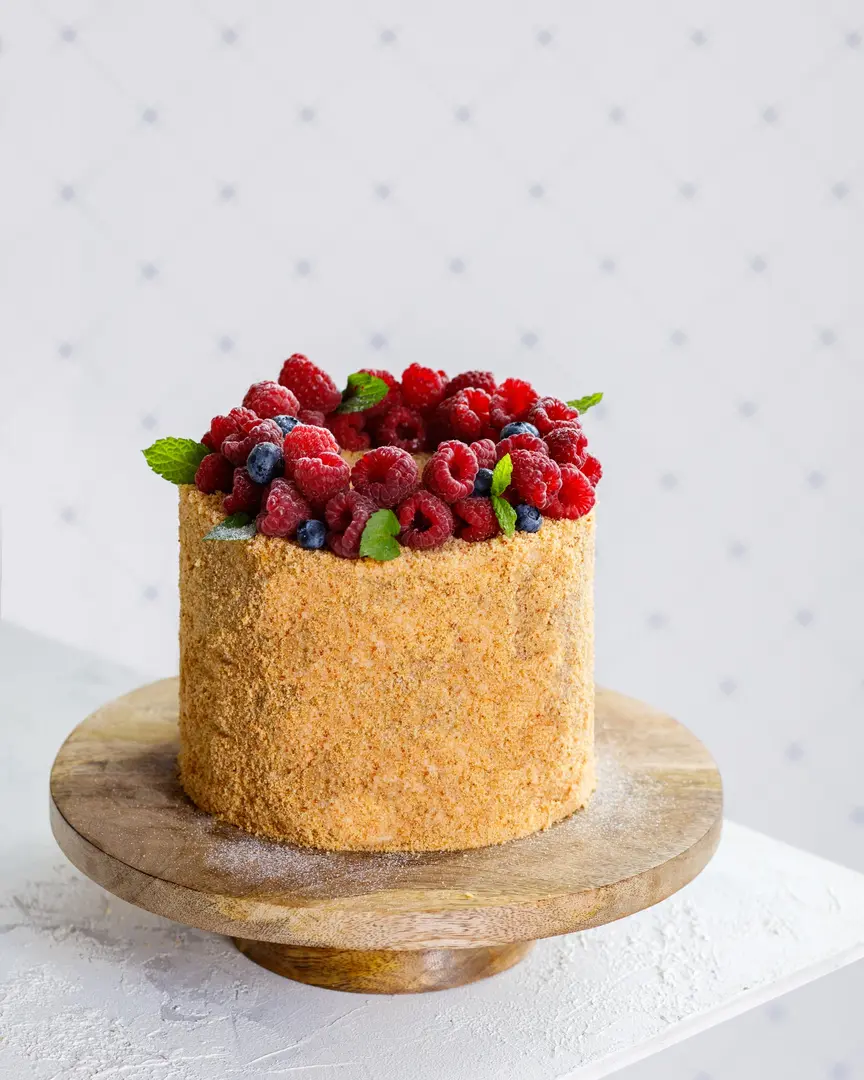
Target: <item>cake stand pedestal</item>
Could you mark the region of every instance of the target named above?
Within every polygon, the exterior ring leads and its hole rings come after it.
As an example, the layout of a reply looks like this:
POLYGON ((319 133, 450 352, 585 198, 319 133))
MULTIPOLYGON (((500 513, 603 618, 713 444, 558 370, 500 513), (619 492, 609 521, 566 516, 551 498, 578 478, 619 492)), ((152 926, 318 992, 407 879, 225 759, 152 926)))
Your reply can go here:
POLYGON ((323 852, 257 839, 198 810, 183 793, 177 778, 177 680, 149 684, 101 708, 74 730, 59 751, 51 773, 51 819, 54 836, 72 864, 111 893, 149 911, 197 928, 231 936, 242 953, 266 968, 300 982, 363 993, 410 993, 460 986, 506 970, 527 954, 536 939, 592 928, 647 908, 676 892, 699 873, 716 850, 721 828, 722 791, 719 773, 703 744, 681 724, 635 700, 602 689, 597 694, 598 790, 588 807, 545 832, 499 846, 456 852, 404 853, 323 852))

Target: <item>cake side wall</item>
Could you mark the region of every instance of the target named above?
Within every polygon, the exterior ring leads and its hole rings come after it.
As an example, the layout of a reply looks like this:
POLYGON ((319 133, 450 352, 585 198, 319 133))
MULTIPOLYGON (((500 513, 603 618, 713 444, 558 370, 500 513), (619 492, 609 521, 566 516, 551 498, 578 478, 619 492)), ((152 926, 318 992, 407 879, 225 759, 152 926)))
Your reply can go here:
POLYGON ((474 544, 453 540, 432 552, 403 551, 393 562, 348 561, 260 535, 248 542, 204 542, 201 538, 222 515, 218 498, 181 488, 181 549, 181 780, 197 805, 253 832, 310 846, 339 849, 426 850, 473 847, 506 841, 544 828, 585 804, 593 787, 593 515, 576 522, 545 521, 541 533, 474 544))

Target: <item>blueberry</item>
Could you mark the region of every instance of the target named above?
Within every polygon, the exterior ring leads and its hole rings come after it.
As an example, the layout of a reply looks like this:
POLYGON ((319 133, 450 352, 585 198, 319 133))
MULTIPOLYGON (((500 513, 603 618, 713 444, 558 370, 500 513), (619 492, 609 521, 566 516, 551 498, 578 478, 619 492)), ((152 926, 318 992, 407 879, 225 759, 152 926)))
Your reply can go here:
POLYGON ((516 516, 516 529, 525 532, 534 533, 540 530, 542 523, 542 514, 538 509, 526 503, 522 503, 515 506, 516 516))
POLYGON ((539 437, 539 431, 537 427, 527 422, 513 422, 506 425, 500 432, 500 440, 518 434, 530 434, 539 437))
POLYGON ((282 414, 273 418, 275 422, 286 435, 300 422, 298 418, 286 414, 282 414))
POLYGON ((325 546, 326 536, 326 526, 322 521, 311 519, 300 522, 297 528, 297 541, 302 548, 309 550, 320 549, 325 546))
POLYGON ((481 496, 488 495, 491 489, 493 476, 492 470, 486 468, 482 468, 477 471, 472 496, 481 496))
POLYGON ((257 484, 268 484, 277 476, 282 474, 284 463, 282 450, 273 442, 262 442, 253 447, 247 459, 246 468, 250 478, 257 484))

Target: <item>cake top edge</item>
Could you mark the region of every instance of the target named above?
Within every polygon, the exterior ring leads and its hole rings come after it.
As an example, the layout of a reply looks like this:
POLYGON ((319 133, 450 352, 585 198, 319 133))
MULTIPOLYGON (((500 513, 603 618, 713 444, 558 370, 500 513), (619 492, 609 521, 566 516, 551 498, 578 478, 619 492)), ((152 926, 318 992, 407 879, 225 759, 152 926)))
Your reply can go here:
POLYGON ((200 440, 164 437, 142 452, 155 473, 177 485, 193 485, 204 495, 220 497, 223 516, 202 538, 215 541, 250 541, 258 535, 289 541, 308 551, 326 550, 342 558, 386 562, 397 558, 407 549, 419 555, 455 544, 528 537, 540 531, 545 521, 577 521, 592 512, 603 467, 589 451, 582 416, 602 400, 602 392, 570 401, 540 395, 528 381, 509 377, 499 382, 491 371, 467 371, 453 377, 414 362, 398 378, 384 369, 363 369, 350 375, 341 392, 328 373, 297 352, 284 361, 278 379, 253 383, 238 406, 214 418, 200 440))

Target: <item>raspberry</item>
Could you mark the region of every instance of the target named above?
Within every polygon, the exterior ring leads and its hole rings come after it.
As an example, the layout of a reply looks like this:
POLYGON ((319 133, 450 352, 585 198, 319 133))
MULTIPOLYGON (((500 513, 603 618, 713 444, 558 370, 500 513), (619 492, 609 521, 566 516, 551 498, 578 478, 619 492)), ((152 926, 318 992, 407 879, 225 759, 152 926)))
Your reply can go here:
POLYGON ((460 391, 452 398, 447 399, 444 404, 452 433, 459 438, 469 442, 486 437, 490 434, 490 395, 482 389, 467 388, 460 391))
POLYGON ((537 427, 541 435, 546 435, 555 425, 555 421, 565 421, 578 420, 578 411, 557 398, 551 397, 543 397, 536 401, 529 412, 527 419, 537 427))
POLYGON ((511 453, 515 450, 523 450, 548 455, 546 444, 539 437, 526 433, 521 433, 504 438, 498 443, 496 449, 498 461, 507 453, 511 453))
POLYGON ((496 463, 497 458, 496 453, 496 446, 494 440, 490 438, 486 438, 470 444, 470 448, 474 453, 480 468, 493 469, 496 463))
POLYGON ((457 501, 452 508, 456 522, 456 535, 461 539, 470 542, 475 542, 490 539, 499 533, 500 527, 492 505, 491 499, 483 497, 469 497, 457 501))
POLYGON ((259 418, 255 412, 245 408, 236 408, 231 410, 227 416, 217 416, 212 419, 210 429, 201 439, 202 443, 212 451, 218 452, 224 440, 230 435, 241 431, 246 434, 259 422, 259 418))
POLYGON ((538 452, 517 449, 511 452, 511 458, 513 465, 512 484, 521 500, 542 510, 558 494, 562 483, 560 467, 546 455, 538 452))
POLYGON ((300 407, 300 403, 294 394, 290 390, 271 380, 256 383, 249 388, 243 400, 244 408, 254 411, 262 419, 275 417, 284 414, 295 415, 300 407))
POLYGON ((528 382, 519 379, 509 378, 502 383, 492 397, 490 409, 490 417, 492 425, 499 431, 509 423, 525 420, 538 395, 528 382))
POLYGON ((424 468, 423 483, 435 495, 447 502, 452 503, 471 495, 479 468, 477 459, 471 448, 464 443, 456 440, 442 442, 424 468))
POLYGON ((328 429, 304 424, 298 424, 284 437, 283 448, 286 476, 291 476, 293 462, 303 457, 316 457, 323 453, 338 453, 339 446, 334 436, 328 429))
POLYGON ((319 410, 309 409, 298 409, 297 416, 300 422, 309 426, 325 427, 327 426, 325 414, 319 410))
POLYGON ((549 456, 561 465, 566 464, 573 464, 581 468, 586 456, 587 438, 578 422, 571 421, 565 424, 559 424, 547 433, 543 440, 548 450, 549 456))
POLYGON ((309 504, 292 481, 279 478, 273 481, 264 497, 262 510, 257 519, 257 527, 259 532, 269 536, 290 537, 294 535, 299 523, 312 517, 309 504))
POLYGON ((394 446, 385 446, 368 452, 355 463, 351 472, 351 480, 356 491, 379 507, 394 507, 415 491, 419 483, 418 467, 411 455, 404 450, 394 446))
POLYGON ((453 534, 455 524, 452 512, 446 503, 428 491, 421 490, 416 492, 401 504, 396 512, 402 531, 399 538, 403 545, 412 549, 425 550, 439 546, 453 534))
POLYGON ((198 490, 206 494, 211 494, 219 491, 228 492, 232 489, 233 475, 233 465, 220 453, 210 453, 203 458, 195 473, 194 482, 198 490))
POLYGON ((333 552, 343 558, 358 558, 360 543, 363 531, 369 518, 378 508, 374 502, 357 491, 346 490, 335 495, 327 504, 325 514, 330 531, 327 536, 327 542, 333 552))
POLYGON ((287 387, 294 393, 303 409, 313 409, 328 413, 336 409, 341 402, 342 395, 331 378, 302 354, 293 354, 282 366, 278 382, 287 387))
POLYGON ((327 425, 343 449, 351 451, 360 451, 368 449, 371 444, 370 434, 365 430, 367 412, 343 414, 337 414, 327 419, 327 425))
POLYGON ((594 489, 589 480, 574 464, 563 464, 560 469, 562 481, 560 492, 544 509, 544 514, 550 518, 575 520, 587 514, 595 504, 596 497, 594 489))
POLYGON ((350 480, 350 467, 338 453, 325 452, 316 457, 303 457, 293 461, 293 475, 296 485, 307 499, 317 501, 328 500, 340 491, 348 487, 350 480))
POLYGON ((388 412, 378 423, 376 430, 376 440, 380 446, 394 446, 415 454, 422 450, 426 442, 426 425, 420 413, 403 405, 399 405, 388 412))
POLYGON ((402 403, 402 395, 400 382, 389 372, 382 369, 359 369, 364 373, 380 378, 391 388, 384 398, 375 405, 362 411, 362 416, 367 420, 385 415, 389 411, 402 403))
POLYGON ((235 468, 233 475, 232 491, 223 500, 223 508, 228 515, 244 512, 253 515, 258 512, 266 487, 253 481, 245 468, 235 468))
POLYGON ((589 481, 594 488, 602 477, 603 472, 601 464, 597 458, 588 454, 580 468, 581 472, 589 481))
POLYGON ((249 453, 253 447, 264 442, 270 442, 279 445, 283 439, 282 429, 271 419, 261 420, 244 435, 242 431, 228 436, 222 444, 222 453, 236 466, 245 466, 249 453))
POLYGON ((491 395, 497 390, 497 384, 494 374, 487 371, 472 370, 458 375, 449 381, 446 386, 444 396, 446 398, 452 397, 462 390, 468 388, 482 389, 491 395))
POLYGON ((447 376, 443 371, 438 371, 413 363, 403 372, 401 383, 404 402, 411 408, 419 410, 432 410, 444 399, 447 376))

